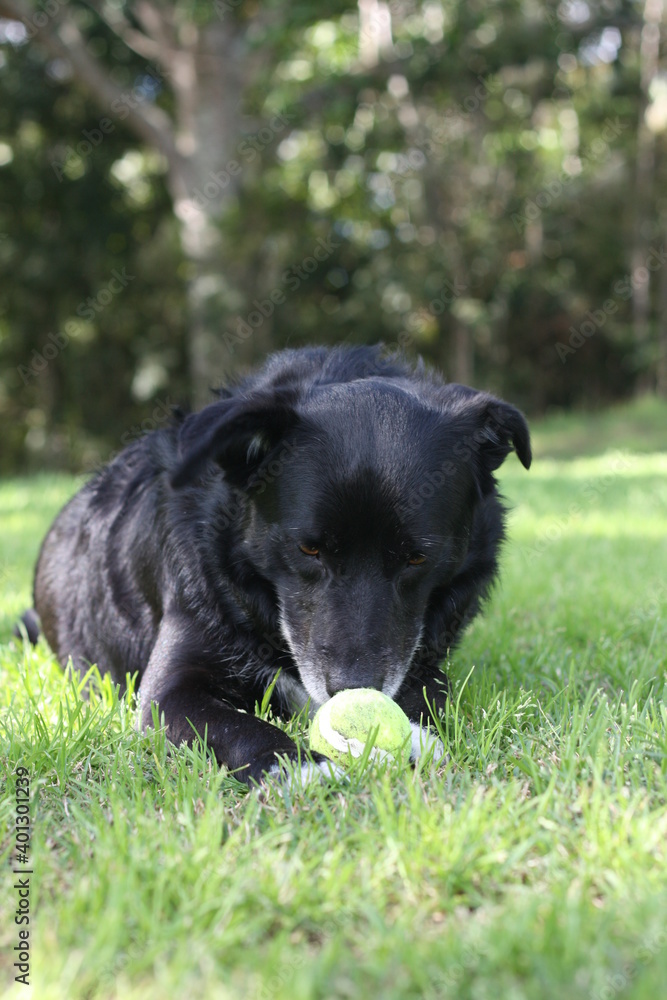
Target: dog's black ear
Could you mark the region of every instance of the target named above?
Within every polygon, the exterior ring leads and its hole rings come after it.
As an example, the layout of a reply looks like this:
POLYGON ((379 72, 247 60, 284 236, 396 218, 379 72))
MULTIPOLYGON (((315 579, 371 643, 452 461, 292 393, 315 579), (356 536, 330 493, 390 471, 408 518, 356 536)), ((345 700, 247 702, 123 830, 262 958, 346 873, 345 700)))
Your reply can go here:
POLYGON ((456 423, 462 436, 455 448, 456 454, 465 461, 471 461, 475 474, 475 479, 481 496, 488 494, 495 486, 493 474, 513 449, 525 468, 529 468, 532 460, 529 431, 525 417, 517 408, 487 393, 461 386, 451 384, 447 387, 448 407, 456 416, 456 423))
POLYGON ((217 462, 223 470, 226 478, 231 484, 241 488, 246 487, 261 464, 295 423, 297 419, 294 407, 296 392, 292 389, 230 397, 209 405, 199 412, 187 417, 182 426, 179 437, 179 463, 171 477, 171 485, 175 488, 182 487, 197 477, 210 460, 217 462))
POLYGON ((478 434, 481 454, 488 472, 492 472, 500 466, 511 451, 515 451, 524 468, 529 469, 532 459, 529 429, 525 417, 516 407, 488 395, 480 403, 480 421, 478 434))

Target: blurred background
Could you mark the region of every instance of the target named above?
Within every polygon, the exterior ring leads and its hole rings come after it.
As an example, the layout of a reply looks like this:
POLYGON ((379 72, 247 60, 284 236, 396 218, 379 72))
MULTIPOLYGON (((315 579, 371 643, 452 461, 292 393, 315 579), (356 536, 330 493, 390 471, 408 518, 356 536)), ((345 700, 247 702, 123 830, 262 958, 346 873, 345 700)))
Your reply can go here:
POLYGON ((49 468, 90 470, 139 434, 168 420, 172 405, 200 406, 217 383, 285 345, 384 342, 435 363, 447 377, 499 393, 534 415, 594 408, 640 395, 667 395, 667 68, 664 0, 566 0, 562 3, 465 0, 314 2, 162 0, 0 0, 0 473, 49 468))

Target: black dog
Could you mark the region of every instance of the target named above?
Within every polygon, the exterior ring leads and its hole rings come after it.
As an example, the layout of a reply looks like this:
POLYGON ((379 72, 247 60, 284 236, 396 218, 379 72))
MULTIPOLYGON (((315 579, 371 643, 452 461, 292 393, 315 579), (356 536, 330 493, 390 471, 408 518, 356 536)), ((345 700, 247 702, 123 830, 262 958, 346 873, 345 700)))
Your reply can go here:
MULTIPOLYGON (((71 500, 57 518, 43 544, 36 571, 34 599, 45 637, 63 664, 69 656, 80 671, 95 662, 122 685, 127 672, 139 674, 143 724, 151 724, 151 701, 157 702, 171 740, 176 744, 204 734, 218 761, 249 782, 279 770, 278 757, 298 758, 296 745, 283 731, 255 717, 252 711, 280 670, 271 701, 278 714, 294 712, 309 700, 312 709, 343 688, 374 687, 394 698, 413 722, 413 754, 420 753, 420 722, 429 716, 423 690, 435 712, 443 707, 447 687, 439 665, 476 612, 496 575, 504 515, 493 474, 513 448, 526 469, 531 461, 528 427, 520 411, 488 394, 444 381, 396 356, 385 358, 379 348, 317 349, 278 352, 260 372, 221 392, 219 400, 131 444, 71 500)), ((319 754, 310 773, 328 763, 319 754)))

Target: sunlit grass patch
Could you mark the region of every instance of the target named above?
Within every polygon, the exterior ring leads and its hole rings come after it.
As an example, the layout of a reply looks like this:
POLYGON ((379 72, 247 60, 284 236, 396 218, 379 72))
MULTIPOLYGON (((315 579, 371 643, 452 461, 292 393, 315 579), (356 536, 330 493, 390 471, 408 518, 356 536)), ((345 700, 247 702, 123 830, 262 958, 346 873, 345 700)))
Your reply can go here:
MULTIPOLYGON (((448 758, 420 771, 368 767, 344 782, 250 792, 213 763, 203 747, 173 748, 160 731, 138 733, 135 703, 93 672, 87 701, 41 642, 34 650, 10 638, 11 623, 29 601, 32 566, 47 522, 77 485, 70 477, 15 481, 0 486, 0 509, 9 569, 0 579, 0 744, 6 788, 0 804, 3 831, 3 901, 14 902, 10 867, 17 765, 31 773, 33 995, 45 1000, 204 998, 321 998, 369 996, 400 1000, 455 998, 653 1000, 663 994, 667 965, 667 712, 665 700, 667 633, 667 461, 660 451, 638 453, 626 447, 537 461, 527 474, 511 456, 500 474, 511 512, 500 585, 447 666, 454 691, 441 725, 448 758)), ((11 997, 27 995, 12 977, 15 924, 0 922, 2 970, 11 997)), ((567 418, 568 441, 586 439, 586 424, 567 418)), ((305 718, 280 723, 305 742, 305 718)))

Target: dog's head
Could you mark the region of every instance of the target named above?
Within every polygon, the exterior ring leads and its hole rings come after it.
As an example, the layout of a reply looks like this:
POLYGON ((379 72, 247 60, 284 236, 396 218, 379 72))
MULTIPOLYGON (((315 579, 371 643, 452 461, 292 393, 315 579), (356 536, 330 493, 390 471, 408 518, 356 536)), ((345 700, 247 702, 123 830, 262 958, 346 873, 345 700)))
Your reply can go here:
POLYGON ((243 557, 273 586, 281 629, 308 695, 318 705, 344 687, 375 687, 394 697, 405 677, 420 642, 432 594, 440 592, 465 568, 476 512, 495 491, 494 472, 513 448, 526 469, 532 460, 526 420, 517 409, 485 393, 456 385, 438 385, 408 378, 369 377, 340 384, 311 385, 306 392, 295 386, 251 391, 212 404, 186 421, 181 434, 182 463, 171 481, 175 487, 193 480, 212 459, 219 464, 227 481, 249 498, 241 525, 243 557))

